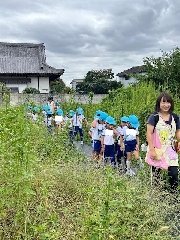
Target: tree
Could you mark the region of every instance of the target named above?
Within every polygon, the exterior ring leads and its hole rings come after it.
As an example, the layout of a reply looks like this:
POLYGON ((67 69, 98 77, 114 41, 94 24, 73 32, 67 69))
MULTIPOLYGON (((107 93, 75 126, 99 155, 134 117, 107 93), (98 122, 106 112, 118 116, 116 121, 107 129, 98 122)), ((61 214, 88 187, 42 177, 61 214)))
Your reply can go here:
POLYGON ((177 47, 168 53, 164 51, 162 51, 162 56, 157 58, 152 57, 148 57, 144 59, 144 64, 146 65, 146 69, 147 73, 145 76, 136 76, 138 80, 143 81, 149 81, 147 82, 153 81, 155 85, 155 87, 159 87, 160 85, 163 90, 166 86, 173 93, 176 89, 179 94, 180 92, 180 80, 179 82, 180 76, 180 49, 177 47))
POLYGON ((66 89, 66 86, 64 82, 61 78, 57 78, 55 81, 51 81, 50 84, 51 93, 56 93, 54 94, 59 93, 64 93, 65 87, 66 89))
POLYGON ((2 82, 0 82, 0 92, 10 92, 10 89, 6 87, 6 84, 2 82))
POLYGON ((87 94, 88 93, 92 92, 95 94, 108 94, 108 91, 111 90, 119 88, 120 88, 124 85, 120 82, 118 82, 114 80, 112 80, 114 77, 114 73, 112 73, 112 69, 104 69, 102 70, 95 70, 89 71, 86 75, 84 79, 84 82, 80 83, 77 84, 76 89, 77 92, 83 92, 87 94))
POLYGON ((114 90, 122 87, 124 85, 120 82, 114 81, 102 80, 97 81, 99 82, 90 83, 84 82, 82 83, 78 83, 76 87, 76 91, 79 92, 83 92, 87 94, 88 93, 93 92, 95 94, 108 94, 109 89, 110 90, 114 90))
POLYGON ((88 83, 96 82, 100 80, 110 80, 114 78, 114 73, 112 73, 112 69, 105 69, 101 70, 94 70, 88 71, 88 72, 85 77, 84 80, 84 82, 90 82, 88 83))

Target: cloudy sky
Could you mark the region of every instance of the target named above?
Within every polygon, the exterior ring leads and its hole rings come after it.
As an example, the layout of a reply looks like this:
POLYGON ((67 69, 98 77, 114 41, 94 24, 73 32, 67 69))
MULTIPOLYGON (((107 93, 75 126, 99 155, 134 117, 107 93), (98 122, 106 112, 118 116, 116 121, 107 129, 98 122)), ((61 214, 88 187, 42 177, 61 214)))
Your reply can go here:
POLYGON ((143 64, 143 58, 150 56, 161 56, 161 49, 165 51, 170 51, 175 47, 180 45, 180 32, 179 28, 180 10, 180 0, 32 0, 7 0, 1 1, 0 12, 0 28, 1 42, 10 42, 19 43, 23 42, 38 43, 44 43, 46 48, 46 55, 47 63, 52 66, 58 68, 64 68, 65 72, 62 78, 67 86, 75 78, 83 78, 88 71, 110 68, 116 74, 131 67, 143 64))

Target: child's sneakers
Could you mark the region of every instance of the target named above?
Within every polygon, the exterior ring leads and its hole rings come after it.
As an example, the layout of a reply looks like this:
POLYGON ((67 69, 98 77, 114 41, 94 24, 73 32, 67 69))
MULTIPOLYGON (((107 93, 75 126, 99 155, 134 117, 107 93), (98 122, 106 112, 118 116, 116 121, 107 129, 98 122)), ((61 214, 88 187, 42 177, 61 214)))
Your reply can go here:
POLYGON ((134 171, 131 169, 130 169, 126 171, 126 175, 127 175, 131 176, 136 175, 134 171))
POLYGON ((83 145, 83 141, 79 142, 82 144, 80 145, 83 145))

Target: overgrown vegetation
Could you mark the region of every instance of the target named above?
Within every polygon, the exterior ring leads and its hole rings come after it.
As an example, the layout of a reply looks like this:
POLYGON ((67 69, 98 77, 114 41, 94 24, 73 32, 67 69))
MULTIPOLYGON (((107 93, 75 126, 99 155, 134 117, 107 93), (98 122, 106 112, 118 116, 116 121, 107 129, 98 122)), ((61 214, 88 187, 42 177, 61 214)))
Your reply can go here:
MULTIPOLYGON (((153 190, 150 186, 150 172, 148 166, 133 179, 126 176, 120 176, 110 168, 97 169, 85 156, 79 153, 72 147, 68 145, 68 133, 65 128, 59 133, 52 136, 48 134, 46 129, 40 122, 35 124, 27 120, 25 106, 12 107, 6 107, 0 110, 0 139, 1 143, 0 154, 0 182, 1 186, 0 193, 0 239, 50 239, 54 240, 65 239, 71 240, 80 239, 94 240, 117 239, 124 240, 149 239, 156 240, 177 239, 179 232, 175 229, 176 223, 175 218, 167 221, 167 213, 173 214, 178 205, 172 204, 173 198, 165 191, 153 190)), ((132 87, 110 92, 108 97, 101 103, 97 105, 83 105, 85 114, 90 121, 93 117, 96 109, 101 109, 106 111, 118 120, 122 115, 135 113, 140 118, 142 137, 147 117, 152 110, 158 93, 151 84, 141 83, 137 88, 132 87)), ((62 109, 74 109, 78 106, 72 99, 69 103, 63 103, 62 109)), ((175 101, 176 112, 180 111, 178 97, 175 101)))

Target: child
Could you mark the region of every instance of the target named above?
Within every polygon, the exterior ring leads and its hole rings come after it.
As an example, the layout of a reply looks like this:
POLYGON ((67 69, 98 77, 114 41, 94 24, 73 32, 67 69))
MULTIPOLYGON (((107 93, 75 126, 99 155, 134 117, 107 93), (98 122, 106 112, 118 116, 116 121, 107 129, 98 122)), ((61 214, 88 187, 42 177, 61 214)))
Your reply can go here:
POLYGON ((143 166, 142 161, 139 155, 139 133, 138 128, 140 125, 137 116, 133 115, 130 115, 129 117, 129 121, 128 128, 125 129, 124 128, 120 137, 120 141, 121 151, 125 150, 125 151, 127 155, 127 159, 126 163, 127 167, 127 171, 126 174, 130 176, 135 175, 134 171, 131 168, 132 152, 134 155, 136 160, 139 160, 139 165, 141 169, 143 166), (124 145, 123 143, 124 140, 124 145), (124 148, 125 146, 125 149, 124 148))
POLYGON ((126 152, 121 150, 120 143, 120 137, 122 134, 123 130, 127 129, 129 127, 127 127, 129 120, 130 119, 126 116, 122 116, 124 117, 121 117, 120 122, 120 124, 116 129, 118 133, 117 141, 118 139, 117 146, 117 163, 120 167, 121 161, 121 159, 124 158, 125 165, 126 163, 126 152))
POLYGON ((60 107, 60 105, 58 101, 56 101, 55 104, 55 110, 57 111, 60 107))
POLYGON ((65 125, 64 119, 63 116, 63 110, 62 109, 58 109, 56 112, 55 119, 54 119, 56 126, 56 127, 58 130, 59 131, 63 125, 65 125))
POLYGON ((73 144, 73 128, 72 121, 73 117, 75 114, 76 113, 72 110, 69 110, 69 111, 64 120, 67 127, 68 127, 69 131, 70 143, 73 144))
POLYGON ((30 120, 32 119, 32 107, 31 106, 27 106, 27 119, 30 120))
POLYGON ((52 133, 52 112, 51 111, 47 111, 46 115, 46 119, 45 124, 47 127, 48 132, 51 133, 52 133))
POLYGON ((50 111, 50 107, 48 105, 44 105, 43 107, 42 105, 42 111, 43 123, 46 124, 47 115, 47 111, 50 111))
POLYGON ((117 136, 118 136, 118 132, 114 129, 115 121, 113 117, 109 116, 106 119, 106 129, 103 130, 101 141, 102 152, 104 152, 104 158, 110 158, 111 162, 111 164, 115 167, 116 167, 115 156, 114 141, 114 137, 117 136))
POLYGON ((36 122, 38 118, 38 116, 39 108, 35 106, 33 109, 32 118, 33 121, 36 122))
POLYGON ((102 159, 101 146, 101 138, 103 130, 105 129, 104 124, 105 121, 107 117, 107 115, 106 113, 101 111, 102 112, 98 112, 98 113, 95 117, 94 122, 93 120, 91 127, 92 125, 92 132, 93 148, 93 159, 96 160, 100 160, 102 159))
POLYGON ((87 126, 88 124, 88 123, 83 114, 83 109, 81 108, 77 108, 76 112, 72 119, 73 129, 74 127, 74 137, 79 133, 80 135, 80 139, 82 145, 83 143, 83 136, 82 123, 85 122, 87 126))

